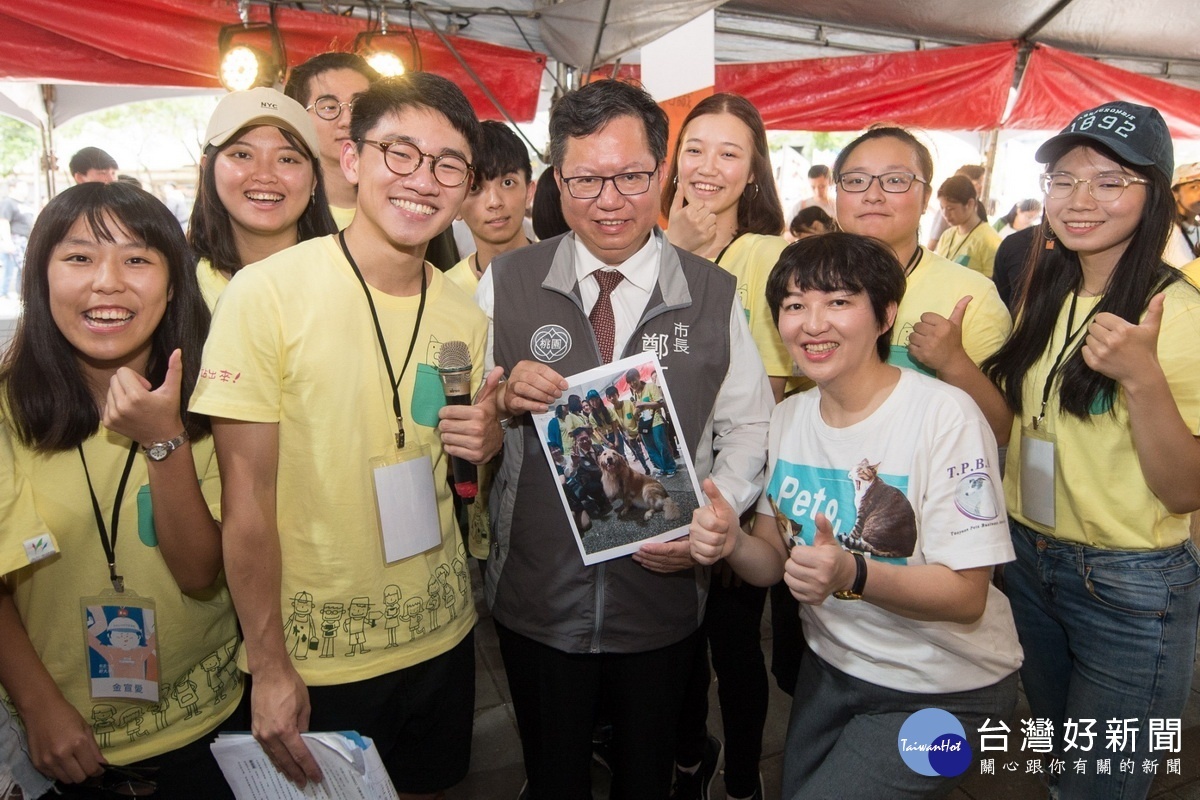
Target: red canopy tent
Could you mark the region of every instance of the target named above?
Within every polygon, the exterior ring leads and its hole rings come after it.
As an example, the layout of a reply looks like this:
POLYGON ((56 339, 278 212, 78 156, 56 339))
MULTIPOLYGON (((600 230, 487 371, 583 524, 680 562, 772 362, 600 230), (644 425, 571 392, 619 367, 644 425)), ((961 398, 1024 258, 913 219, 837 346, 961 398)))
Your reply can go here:
MULTIPOLYGON (((37 3, 7 4, 0 12, 0 28, 6 32, 0 51, 0 75, 9 80, 182 87, 219 87, 217 39, 221 27, 239 22, 235 6, 222 0, 124 0, 119 6, 70 0, 41 0, 37 3)), ((545 55, 451 36, 452 45, 516 121, 529 121, 535 115, 545 55)), ((277 7, 274 18, 285 42, 288 65, 295 65, 320 52, 350 49, 356 35, 368 28, 363 19, 277 7)), ((482 118, 504 118, 455 57, 432 32, 416 29, 424 69, 445 76, 461 86, 482 118)), ((267 8, 251 7, 253 21, 267 21, 267 8)))

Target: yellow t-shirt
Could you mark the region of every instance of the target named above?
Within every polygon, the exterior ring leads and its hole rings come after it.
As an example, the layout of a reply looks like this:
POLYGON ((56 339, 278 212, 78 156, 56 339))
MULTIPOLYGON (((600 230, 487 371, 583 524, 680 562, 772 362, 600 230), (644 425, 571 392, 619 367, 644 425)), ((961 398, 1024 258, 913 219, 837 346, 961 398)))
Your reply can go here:
POLYGON ((53 535, 37 517, 33 502, 32 490, 24 476, 17 471, 11 438, 5 434, 0 436, 0 579, 8 573, 52 555, 58 551, 58 544, 53 535))
MULTIPOLYGON (((636 404, 641 403, 658 403, 664 400, 662 392, 655 383, 647 381, 643 385, 640 392, 636 392, 630 387, 634 395, 635 412, 639 418, 643 418, 651 409, 637 409, 636 404)), ((651 427, 662 425, 666 423, 661 406, 652 410, 651 427)))
POLYGON ((639 433, 638 426, 638 413, 635 407, 633 399, 619 399, 611 408, 612 412, 618 423, 623 429, 628 437, 637 437, 639 433))
MULTIPOLYGON (((1008 451, 1004 487, 1009 514, 1027 526, 1066 541, 1108 549, 1131 550, 1161 549, 1179 544, 1189 537, 1189 515, 1172 515, 1146 485, 1130 434, 1130 419, 1122 392, 1118 390, 1115 415, 1098 409, 1085 421, 1059 411, 1057 385, 1052 393, 1041 429, 1055 436, 1055 530, 1036 524, 1022 514, 1020 484, 1021 428, 1040 407, 1045 378, 1066 337, 1069 297, 1061 310, 1048 348, 1024 377, 1021 412, 1014 421, 1008 451)), ((1194 434, 1200 432, 1200 322, 1200 294, 1183 282, 1167 287, 1162 326, 1158 341, 1158 358, 1184 422, 1194 434)), ((1077 304, 1074 326, 1078 329, 1082 317, 1093 309, 1100 298, 1080 297, 1077 304)))
POLYGON ((738 295, 746 312, 749 329, 769 377, 790 377, 793 373, 793 360, 782 342, 766 299, 765 288, 769 276, 787 242, 780 236, 770 236, 748 233, 737 237, 720 258, 719 265, 737 279, 738 295))
POLYGON ((474 297, 480 281, 471 265, 471 258, 469 255, 443 274, 451 282, 463 289, 469 296, 474 297))
POLYGON ((961 235, 956 227, 950 227, 940 236, 936 249, 937 253, 952 262, 979 272, 990 279, 993 275, 996 251, 1001 241, 1000 234, 987 223, 979 223, 965 237, 961 235))
POLYGON ((231 280, 212 266, 209 259, 202 258, 197 261, 197 280, 204 300, 210 312, 214 310, 219 297, 231 280))
POLYGON ((350 223, 353 219, 356 213, 356 206, 348 207, 341 207, 330 205, 329 208, 338 230, 344 230, 350 223))
POLYGON ((1011 331, 1011 318, 992 281, 978 273, 953 263, 923 247, 924 252, 920 262, 908 277, 906 291, 897 311, 889 362, 897 366, 917 369, 929 375, 935 374, 908 356, 907 343, 913 328, 925 312, 933 312, 948 318, 961 297, 969 295, 973 298, 966 310, 963 322, 962 341, 966 353, 976 365, 998 350, 1011 331))
POLYGON ((1180 268, 1187 279, 1195 286, 1200 287, 1200 257, 1180 268))
MULTIPOLYGON (((389 565, 384 563, 370 460, 394 452, 395 422, 392 391, 364 293, 333 235, 309 240, 244 269, 221 298, 204 351, 201 374, 192 402, 193 410, 219 417, 278 424, 277 520, 282 554, 281 608, 288 632, 285 641, 298 672, 310 686, 359 681, 427 661, 456 645, 476 622, 465 562, 446 476, 448 464, 435 428, 445 395, 436 367, 440 344, 456 339, 469 344, 475 387, 482 381, 487 320, 474 302, 433 268, 417 344, 399 385, 409 447, 429 446, 442 535, 442 546, 389 565), (349 618, 352 600, 366 598, 366 617, 349 618), (350 657, 354 644, 366 648, 350 657)), ((419 297, 397 297, 371 290, 397 377, 413 333, 419 297)))
MULTIPOLYGON (((137 454, 122 503, 116 547, 116 567, 131 592, 154 601, 158 645, 159 703, 90 698, 82 600, 113 590, 79 453, 75 449, 50 454, 36 453, 18 443, 8 425, 2 425, 0 438, 9 438, 18 471, 31 487, 36 516, 56 536, 62 552, 7 576, 21 619, 41 660, 67 699, 92 726, 105 757, 112 763, 127 764, 172 751, 209 733, 235 710, 244 688, 235 661, 238 638, 234 609, 223 579, 201 596, 183 595, 157 549, 145 455, 137 454)), ((110 525, 113 501, 131 441, 102 428, 82 446, 104 522, 110 525)), ((212 440, 210 436, 191 444, 193 460, 207 506, 215 518, 220 515, 220 482, 212 440)), ((12 532, 6 527, 0 535, 5 541, 12 532)))

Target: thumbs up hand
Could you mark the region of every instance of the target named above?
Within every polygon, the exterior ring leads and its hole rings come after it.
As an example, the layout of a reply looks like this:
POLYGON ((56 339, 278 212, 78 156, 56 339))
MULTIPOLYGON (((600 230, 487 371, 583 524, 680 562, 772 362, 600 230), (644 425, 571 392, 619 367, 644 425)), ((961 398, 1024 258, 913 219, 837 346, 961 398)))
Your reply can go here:
POLYGON ((817 514, 815 531, 812 546, 794 546, 785 565, 785 581, 793 596, 800 602, 819 606, 832 592, 851 587, 857 574, 853 556, 836 541, 829 520, 822 514, 817 514))
POLYGON ((120 367, 111 378, 102 417, 102 424, 107 428, 144 446, 154 442, 169 440, 185 429, 181 419, 180 399, 183 366, 181 350, 175 349, 169 357, 167 372, 161 385, 152 391, 150 382, 143 376, 128 367, 120 367))
POLYGON ((1081 352, 1085 362, 1090 368, 1126 386, 1146 373, 1147 368, 1159 369, 1157 357, 1157 344, 1161 327, 1165 295, 1161 292, 1152 297, 1140 323, 1136 325, 1108 312, 1099 313, 1089 325, 1084 345, 1081 352))
POLYGON ((701 487, 711 504, 695 509, 689 531, 689 539, 692 557, 697 562, 704 565, 711 565, 728 556, 735 548, 741 531, 738 516, 711 479, 705 479, 701 487))
POLYGON ((914 326, 909 338, 908 347, 909 355, 927 367, 941 373, 960 359, 968 359, 962 344, 962 328, 967 308, 973 298, 968 295, 960 299, 947 318, 933 312, 925 312, 914 326))
POLYGON ((487 376, 471 405, 445 405, 439 412, 438 430, 445 450, 450 455, 464 459, 476 464, 487 463, 499 450, 502 443, 502 436, 495 397, 504 372, 502 367, 496 366, 487 376))

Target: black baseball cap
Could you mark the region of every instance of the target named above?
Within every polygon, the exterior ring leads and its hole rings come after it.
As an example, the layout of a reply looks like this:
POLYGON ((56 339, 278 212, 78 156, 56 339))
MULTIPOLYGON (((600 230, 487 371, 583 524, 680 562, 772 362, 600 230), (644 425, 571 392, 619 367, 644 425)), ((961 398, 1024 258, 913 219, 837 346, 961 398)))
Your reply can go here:
POLYGON ((1114 101, 1082 112, 1061 132, 1041 145, 1036 152, 1035 159, 1047 165, 1059 150, 1058 145, 1064 142, 1096 142, 1103 145, 1122 159, 1133 165, 1157 168, 1170 182, 1174 167, 1173 146, 1166 122, 1157 109, 1125 101, 1114 101))

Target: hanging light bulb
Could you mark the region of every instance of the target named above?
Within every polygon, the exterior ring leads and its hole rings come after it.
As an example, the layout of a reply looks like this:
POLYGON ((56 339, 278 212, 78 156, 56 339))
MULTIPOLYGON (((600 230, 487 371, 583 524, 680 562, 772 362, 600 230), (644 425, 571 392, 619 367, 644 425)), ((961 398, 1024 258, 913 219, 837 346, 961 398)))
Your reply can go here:
POLYGON ((410 30, 397 32, 388 30, 388 20, 386 8, 380 8, 379 30, 361 32, 355 39, 354 50, 366 59, 369 64, 383 77, 393 77, 401 75, 410 70, 420 71, 420 59, 419 46, 414 32, 410 30), (407 49, 407 58, 403 55, 407 49))
POLYGON ((404 74, 405 66, 400 57, 394 53, 382 50, 374 50, 365 56, 367 63, 383 77, 394 77, 404 74))
POLYGON ((274 6, 271 7, 272 20, 268 22, 251 22, 249 16, 249 3, 245 0, 239 0, 238 11, 241 23, 222 27, 218 38, 219 62, 218 77, 222 85, 229 91, 240 91, 260 86, 271 86, 282 78, 282 71, 286 62, 281 35, 274 23, 274 6), (245 43, 244 39, 251 38, 257 43, 261 41, 264 33, 269 40, 270 52, 245 43), (238 38, 243 39, 242 43, 234 42, 238 38))
POLYGON ((263 71, 263 63, 266 59, 265 54, 255 48, 244 45, 233 46, 221 56, 219 82, 230 91, 242 91, 261 85, 261 75, 263 71))

